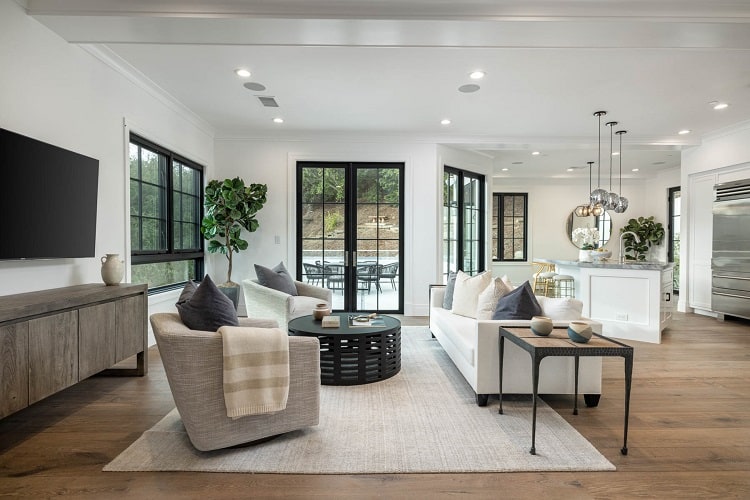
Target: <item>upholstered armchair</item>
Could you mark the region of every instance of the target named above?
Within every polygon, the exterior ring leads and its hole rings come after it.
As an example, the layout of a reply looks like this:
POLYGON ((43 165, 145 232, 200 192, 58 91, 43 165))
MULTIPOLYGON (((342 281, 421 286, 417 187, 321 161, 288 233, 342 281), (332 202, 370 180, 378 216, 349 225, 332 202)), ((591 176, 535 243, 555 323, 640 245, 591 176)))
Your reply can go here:
POLYGON ((311 285, 300 281, 294 281, 298 295, 291 295, 259 284, 257 279, 242 280, 242 285, 247 315, 253 317, 271 318, 277 321, 280 328, 286 330, 290 320, 302 316, 311 314, 316 305, 324 302, 331 306, 332 302, 332 290, 311 285))
MULTIPOLYGON (((202 451, 215 450, 261 439, 318 424, 319 418, 320 368, 319 359, 319 341, 313 337, 289 337, 289 351, 290 383, 286 409, 275 413, 247 416, 235 419, 227 417, 223 388, 223 350, 222 339, 220 333, 192 330, 185 326, 176 313, 157 313, 150 316, 150 320, 173 397, 190 440, 194 447, 202 451)), ((278 326, 275 320, 240 318, 240 326, 266 327, 270 328, 278 326)))

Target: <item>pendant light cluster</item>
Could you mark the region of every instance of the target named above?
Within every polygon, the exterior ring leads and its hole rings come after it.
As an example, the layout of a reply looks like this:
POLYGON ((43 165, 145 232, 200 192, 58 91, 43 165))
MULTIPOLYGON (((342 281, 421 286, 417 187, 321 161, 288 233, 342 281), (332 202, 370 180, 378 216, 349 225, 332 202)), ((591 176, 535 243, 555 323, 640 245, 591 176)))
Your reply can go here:
POLYGON ((613 147, 613 135, 616 133, 619 137, 620 144, 619 155, 619 190, 622 194, 622 135, 628 131, 620 130, 614 133, 614 127, 619 123, 614 121, 607 122, 605 125, 610 128, 610 153, 609 192, 601 188, 601 126, 602 116, 606 115, 607 111, 598 111, 593 114, 598 118, 598 151, 597 174, 597 188, 593 190, 591 185, 592 167, 593 162, 588 162, 589 168, 589 189, 590 195, 588 204, 579 205, 575 210, 575 215, 585 217, 590 215, 599 216, 603 214, 606 210, 612 210, 616 213, 621 213, 625 212, 628 206, 628 199, 612 191, 612 174, 613 170, 612 157, 614 152, 613 147))

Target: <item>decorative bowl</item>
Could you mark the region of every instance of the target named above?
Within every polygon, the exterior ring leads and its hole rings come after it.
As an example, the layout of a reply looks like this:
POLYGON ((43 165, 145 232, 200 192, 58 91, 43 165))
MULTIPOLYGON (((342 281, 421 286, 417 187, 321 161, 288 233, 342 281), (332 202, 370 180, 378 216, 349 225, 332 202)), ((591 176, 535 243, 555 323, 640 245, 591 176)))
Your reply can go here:
POLYGON ((542 316, 533 316, 530 321, 530 328, 532 332, 536 335, 541 336, 548 336, 553 329, 553 324, 552 320, 548 317, 542 316))
POLYGON ((592 328, 588 323, 579 321, 570 321, 567 332, 569 337, 573 342, 582 343, 587 343, 591 339, 592 335, 592 328))

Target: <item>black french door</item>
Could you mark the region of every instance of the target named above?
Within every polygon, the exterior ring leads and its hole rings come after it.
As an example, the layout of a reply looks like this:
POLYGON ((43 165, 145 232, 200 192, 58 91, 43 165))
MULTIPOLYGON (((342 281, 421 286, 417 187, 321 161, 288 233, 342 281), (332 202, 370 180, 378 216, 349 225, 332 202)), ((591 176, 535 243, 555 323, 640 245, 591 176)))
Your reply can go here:
POLYGON ((403 199, 404 163, 297 162, 297 279, 331 289, 333 293, 333 310, 350 311, 403 313, 403 199))

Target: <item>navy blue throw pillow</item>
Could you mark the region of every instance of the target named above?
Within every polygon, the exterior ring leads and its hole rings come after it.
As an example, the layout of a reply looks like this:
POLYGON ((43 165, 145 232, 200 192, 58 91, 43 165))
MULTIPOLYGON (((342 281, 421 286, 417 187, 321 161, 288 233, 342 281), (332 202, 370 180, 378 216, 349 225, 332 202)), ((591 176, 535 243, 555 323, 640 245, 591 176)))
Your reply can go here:
POLYGON ((541 315, 542 309, 535 297, 528 281, 499 299, 492 317, 493 320, 529 320, 534 316, 541 315))

